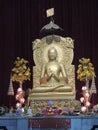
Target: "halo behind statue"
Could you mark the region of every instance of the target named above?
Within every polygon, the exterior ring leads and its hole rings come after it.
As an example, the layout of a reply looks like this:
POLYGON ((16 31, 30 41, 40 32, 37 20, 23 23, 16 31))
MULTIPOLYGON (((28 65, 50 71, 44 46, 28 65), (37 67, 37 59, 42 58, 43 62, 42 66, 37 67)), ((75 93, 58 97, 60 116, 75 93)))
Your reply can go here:
POLYGON ((55 47, 57 51, 58 56, 57 57, 58 62, 60 62, 64 64, 66 68, 70 65, 71 65, 71 64, 73 60, 73 55, 74 57, 73 52, 73 47, 74 49, 73 45, 74 47, 73 42, 74 41, 70 38, 69 37, 65 38, 55 35, 56 37, 60 37, 61 41, 60 39, 59 44, 57 44, 57 41, 53 40, 51 44, 48 45, 46 41, 47 37, 51 37, 49 36, 45 37, 41 39, 38 39, 33 42, 33 56, 36 67, 40 70, 41 70, 41 66, 46 63, 48 62, 48 51, 50 47, 55 47))

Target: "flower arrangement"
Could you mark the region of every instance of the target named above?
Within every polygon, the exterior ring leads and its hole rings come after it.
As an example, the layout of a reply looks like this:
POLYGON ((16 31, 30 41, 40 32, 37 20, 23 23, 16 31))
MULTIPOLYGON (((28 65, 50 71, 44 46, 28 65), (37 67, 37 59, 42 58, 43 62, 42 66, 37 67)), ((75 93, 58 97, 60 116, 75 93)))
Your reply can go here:
POLYGON ((22 90, 22 85, 23 81, 30 80, 30 74, 31 76, 30 69, 28 66, 28 61, 22 58, 18 57, 17 58, 14 63, 15 65, 12 69, 12 78, 11 76, 13 82, 14 81, 19 82, 20 85, 18 89, 17 88, 16 99, 18 101, 16 105, 17 109, 21 108, 25 101, 24 96, 25 95, 23 89, 22 90))
POLYGON ((42 110, 42 114, 46 116, 52 116, 59 115, 61 113, 62 109, 57 106, 54 102, 54 101, 51 100, 47 102, 47 106, 44 106, 46 107, 42 110))
POLYGON ((80 65, 79 63, 78 67, 77 74, 77 79, 81 80, 79 81, 84 81, 85 82, 85 86, 82 87, 82 95, 83 95, 80 99, 82 105, 81 110, 84 114, 85 113, 89 111, 89 108, 91 104, 90 102, 91 96, 93 93, 96 93, 95 78, 95 73, 93 64, 91 62, 90 58, 82 58, 80 59, 79 60, 80 65), (89 81, 92 80, 90 88, 89 85, 89 81))
POLYGON ((80 102, 76 100, 71 101, 67 102, 56 102, 51 100, 47 102, 47 106, 46 104, 42 110, 42 115, 47 116, 56 116, 59 115, 57 116, 62 115, 73 115, 75 111, 79 111, 80 109, 80 102))
POLYGON ((86 86, 83 86, 82 89, 82 95, 83 95, 80 99, 82 105, 81 110, 83 113, 89 112, 89 108, 91 104, 90 101, 90 94, 86 86))

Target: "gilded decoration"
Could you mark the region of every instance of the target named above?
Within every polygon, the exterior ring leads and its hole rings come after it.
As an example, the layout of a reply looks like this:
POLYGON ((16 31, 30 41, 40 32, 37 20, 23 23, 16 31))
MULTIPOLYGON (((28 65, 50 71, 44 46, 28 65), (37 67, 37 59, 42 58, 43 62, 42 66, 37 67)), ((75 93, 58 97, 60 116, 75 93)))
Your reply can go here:
POLYGON ((56 48, 58 55, 57 59, 59 63, 65 64, 64 65, 65 69, 66 68, 68 76, 69 82, 69 84, 75 88, 75 69, 74 65, 72 65, 73 58, 74 56, 73 51, 74 45, 73 40, 69 37, 65 38, 58 36, 55 37, 60 37, 60 41, 58 42, 55 40, 53 40, 51 44, 47 44, 46 41, 47 37, 50 38, 49 37, 51 38, 51 36, 48 36, 41 39, 36 39, 33 43, 33 54, 35 65, 33 68, 33 87, 35 87, 39 85, 40 85, 40 77, 41 69, 42 65, 47 63, 48 61, 48 53, 47 55, 49 48, 54 47, 56 48))
MULTIPOLYGON (((32 90, 29 91, 28 95, 28 99, 27 104, 31 106, 32 109, 35 114, 38 112, 41 113, 44 107, 46 107, 47 102, 51 100, 52 101, 54 101, 54 103, 59 102, 60 102, 62 108, 68 104, 72 105, 72 101, 73 99, 75 100, 76 93, 75 90, 75 66, 72 64, 74 56, 74 51, 73 53, 74 45, 74 41, 72 38, 68 37, 63 37, 56 35, 50 35, 40 39, 36 39, 36 40, 32 42, 33 55, 34 63, 35 61, 35 66, 33 66, 33 85, 32 90), (43 80, 41 80, 41 74, 43 66, 43 65, 47 65, 49 61, 49 54, 52 47, 52 51, 56 52, 57 56, 56 58, 57 64, 59 64, 63 66, 67 73, 65 79, 66 77, 66 82, 61 88, 61 85, 59 90, 59 86, 55 87, 57 83, 53 82, 54 85, 52 87, 48 85, 51 85, 51 82, 44 84, 40 84, 47 81, 43 80), (53 87, 54 87, 54 91, 50 91, 51 89, 52 88, 53 87), (45 89, 46 91, 43 90, 45 89), (68 79, 68 83, 67 81, 68 79), (36 91, 37 90, 39 91, 36 91)), ((56 70, 55 69, 53 65, 52 67, 52 71, 56 70)), ((61 71, 59 76, 61 79, 62 75, 62 74, 61 71)), ((54 65, 56 65, 55 63, 54 65)))

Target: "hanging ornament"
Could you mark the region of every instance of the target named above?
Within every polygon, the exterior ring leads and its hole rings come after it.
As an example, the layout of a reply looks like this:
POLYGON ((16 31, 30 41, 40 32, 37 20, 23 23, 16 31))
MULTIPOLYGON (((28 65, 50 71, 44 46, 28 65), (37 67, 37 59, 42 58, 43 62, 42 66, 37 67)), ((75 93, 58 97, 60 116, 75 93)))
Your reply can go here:
POLYGON ((8 93, 7 93, 10 97, 9 101, 10 99, 9 104, 10 109, 12 106, 12 96, 14 96, 14 92, 12 80, 10 75, 10 85, 9 83, 8 93))
POLYGON ((96 94, 97 92, 95 81, 95 75, 94 77, 93 75, 92 80, 90 91, 91 94, 96 94))
POLYGON ((8 90, 8 95, 14 96, 12 95, 14 95, 14 91, 12 82, 11 75, 10 77, 10 82, 8 90))

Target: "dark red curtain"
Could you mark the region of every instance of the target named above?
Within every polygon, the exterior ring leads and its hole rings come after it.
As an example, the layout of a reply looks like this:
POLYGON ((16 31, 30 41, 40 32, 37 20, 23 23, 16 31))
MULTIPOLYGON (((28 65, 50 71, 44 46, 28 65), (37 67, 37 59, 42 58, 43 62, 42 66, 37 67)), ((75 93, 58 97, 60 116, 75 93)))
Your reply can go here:
MULTIPOLYGON (((96 75, 96 85, 98 90, 98 79, 97 81, 98 69, 97 58, 98 58, 97 54, 98 34, 98 1, 96 0, 0 0, 0 105, 9 105, 9 97, 7 94, 8 89, 9 85, 10 75, 14 60, 15 60, 17 56, 23 57, 29 61, 31 69, 32 71, 32 66, 34 65, 32 53, 32 41, 36 39, 37 38, 41 38, 42 36, 40 34, 40 30, 43 26, 49 22, 49 18, 46 17, 46 9, 53 7, 54 7, 55 11, 55 14, 54 19, 56 24, 63 28, 65 33, 64 36, 73 38, 75 47, 74 50, 74 58, 73 65, 74 63, 77 71, 78 62, 79 58, 86 57, 86 58, 90 58, 93 64, 94 64, 96 75)), ((77 99, 79 99, 81 95, 81 89, 82 83, 76 79, 77 99)), ((32 78, 31 76, 31 81, 25 82, 27 83, 23 86, 25 90, 32 87, 32 78)), ((94 99, 94 104, 98 102, 97 94, 94 99)), ((15 100, 12 96, 12 103, 13 105, 15 100)), ((16 90, 15 85, 14 88, 16 90)))

